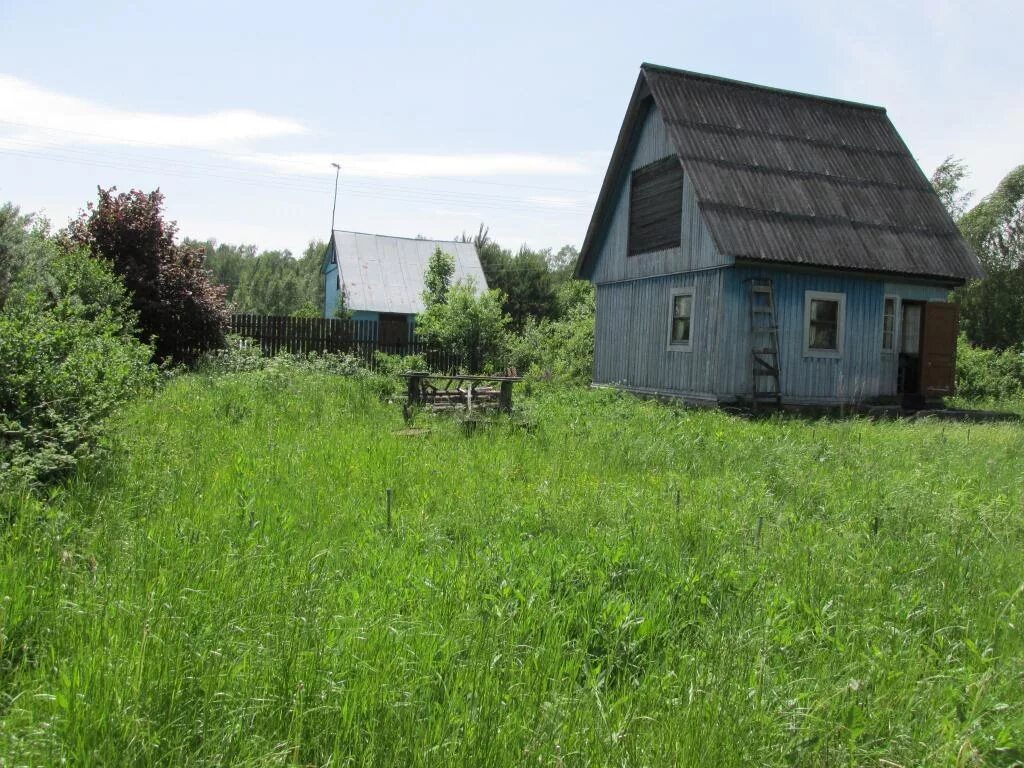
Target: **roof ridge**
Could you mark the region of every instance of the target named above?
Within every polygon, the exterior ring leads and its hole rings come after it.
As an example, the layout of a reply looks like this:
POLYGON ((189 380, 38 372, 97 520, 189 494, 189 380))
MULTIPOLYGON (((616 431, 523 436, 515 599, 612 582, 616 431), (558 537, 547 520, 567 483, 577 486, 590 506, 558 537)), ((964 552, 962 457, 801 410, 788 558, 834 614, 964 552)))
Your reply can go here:
POLYGON ((413 237, 389 235, 351 230, 335 229, 331 233, 337 233, 361 235, 391 239, 407 240, 417 242, 444 243, 461 245, 465 244, 474 245, 473 241, 463 241, 451 239, 443 239, 419 237, 413 237))
POLYGON ((652 71, 686 77, 693 79, 704 80, 732 87, 756 90, 780 95, 796 97, 814 101, 841 105, 853 108, 878 112, 886 114, 886 109, 882 106, 780 88, 729 78, 655 64, 648 62, 643 62, 640 69, 645 72, 652 71))

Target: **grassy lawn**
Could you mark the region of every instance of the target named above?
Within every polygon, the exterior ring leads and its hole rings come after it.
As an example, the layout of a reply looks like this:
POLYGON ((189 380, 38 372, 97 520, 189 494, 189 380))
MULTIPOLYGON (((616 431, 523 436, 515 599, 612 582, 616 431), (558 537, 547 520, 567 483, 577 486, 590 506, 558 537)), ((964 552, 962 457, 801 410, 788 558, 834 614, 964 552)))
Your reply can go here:
POLYGON ((689 411, 592 390, 543 393, 525 401, 533 428, 502 421, 467 434, 453 420, 420 416, 428 435, 402 435, 402 413, 356 379, 276 372, 178 380, 119 419, 107 462, 85 471, 44 505, 9 499, 16 520, 0 533, 0 764, 193 765, 979 765, 1010 766, 1024 757, 1024 430, 1014 425, 774 420, 749 422, 717 412, 689 411), (394 488, 393 528, 385 525, 384 490, 394 488))

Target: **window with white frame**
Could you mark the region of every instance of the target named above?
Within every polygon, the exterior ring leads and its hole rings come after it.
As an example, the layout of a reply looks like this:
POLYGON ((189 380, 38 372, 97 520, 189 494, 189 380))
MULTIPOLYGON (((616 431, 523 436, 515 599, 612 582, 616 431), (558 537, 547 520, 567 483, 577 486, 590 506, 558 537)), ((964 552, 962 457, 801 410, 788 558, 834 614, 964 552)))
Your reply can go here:
POLYGON ((845 319, 845 294, 814 291, 806 291, 805 296, 805 334, 804 355, 815 357, 840 357, 843 351, 842 347, 845 319))
POLYGON ((692 342, 692 324, 694 292, 692 288, 685 288, 672 290, 670 305, 670 317, 669 350, 688 350, 692 342))
POLYGON ((885 296, 884 301, 883 319, 882 348, 883 352, 891 352, 895 351, 896 329, 898 304, 899 300, 897 296, 885 296))

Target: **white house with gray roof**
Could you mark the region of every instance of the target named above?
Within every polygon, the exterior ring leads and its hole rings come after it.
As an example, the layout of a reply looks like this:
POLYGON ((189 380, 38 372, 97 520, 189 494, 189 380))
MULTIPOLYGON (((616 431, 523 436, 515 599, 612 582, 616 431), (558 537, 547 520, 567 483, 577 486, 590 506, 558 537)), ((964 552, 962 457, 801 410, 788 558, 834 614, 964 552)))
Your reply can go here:
POLYGON ((378 343, 385 345, 401 345, 411 340, 417 314, 423 311, 424 277, 431 255, 439 248, 453 257, 455 264, 453 282, 470 280, 481 290, 487 290, 487 284, 476 248, 472 242, 445 241, 387 236, 339 230, 334 230, 326 251, 322 271, 325 282, 325 317, 333 317, 338 307, 340 295, 344 295, 346 308, 352 311, 354 320, 377 321, 378 343))

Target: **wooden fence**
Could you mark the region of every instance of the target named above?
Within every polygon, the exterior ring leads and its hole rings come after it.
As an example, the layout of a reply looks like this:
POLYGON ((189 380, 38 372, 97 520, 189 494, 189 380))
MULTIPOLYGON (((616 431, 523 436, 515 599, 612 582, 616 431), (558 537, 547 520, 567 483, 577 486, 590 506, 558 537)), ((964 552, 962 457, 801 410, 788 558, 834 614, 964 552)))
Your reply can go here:
POLYGON ((364 365, 372 369, 377 367, 376 352, 398 355, 422 355, 432 370, 445 372, 458 370, 462 362, 460 356, 445 350, 432 349, 413 335, 407 343, 386 345, 378 343, 378 322, 374 320, 345 320, 329 318, 312 318, 233 314, 230 319, 228 332, 248 338, 259 344, 263 355, 272 356, 282 352, 294 354, 309 354, 342 353, 358 356, 364 365))

